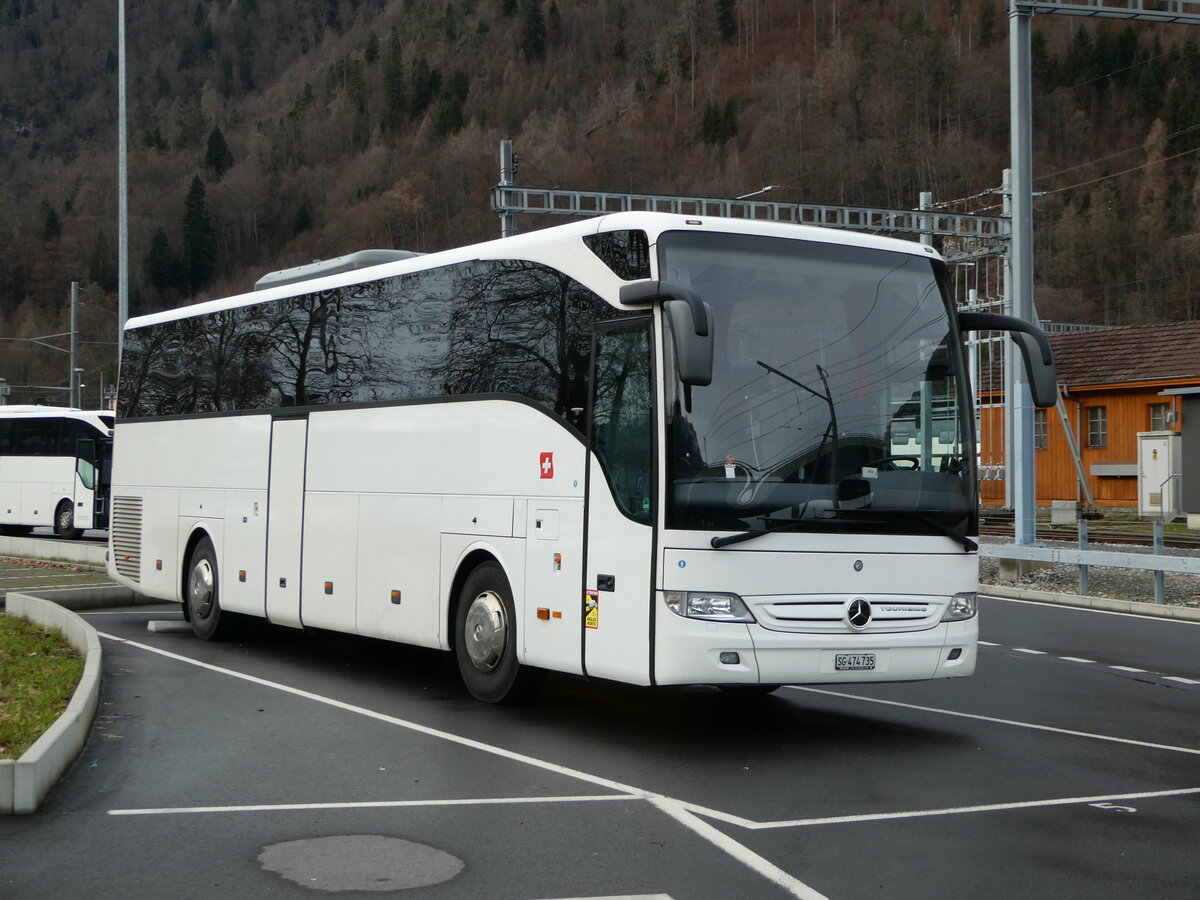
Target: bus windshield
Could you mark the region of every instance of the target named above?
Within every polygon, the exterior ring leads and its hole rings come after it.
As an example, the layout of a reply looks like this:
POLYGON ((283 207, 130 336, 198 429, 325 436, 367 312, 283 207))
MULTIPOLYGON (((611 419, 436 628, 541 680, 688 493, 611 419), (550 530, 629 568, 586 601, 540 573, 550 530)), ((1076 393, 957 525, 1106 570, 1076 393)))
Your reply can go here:
POLYGON ((771 237, 675 231, 662 235, 658 244, 661 278, 690 287, 712 308, 715 350, 711 385, 686 387, 673 373, 673 353, 667 350, 668 527, 697 530, 852 530, 870 532, 939 533, 958 538, 975 530, 973 432, 959 336, 951 327, 946 297, 933 261, 908 253, 771 237))

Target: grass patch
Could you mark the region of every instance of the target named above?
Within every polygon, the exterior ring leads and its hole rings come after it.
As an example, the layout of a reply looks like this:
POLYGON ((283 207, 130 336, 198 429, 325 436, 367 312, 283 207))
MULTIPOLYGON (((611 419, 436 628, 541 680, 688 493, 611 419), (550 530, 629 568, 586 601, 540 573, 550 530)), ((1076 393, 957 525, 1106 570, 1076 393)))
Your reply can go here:
POLYGON ((23 618, 0 613, 0 759, 19 758, 56 720, 66 708, 80 680, 84 663, 82 656, 71 646, 60 632, 42 627, 23 618))

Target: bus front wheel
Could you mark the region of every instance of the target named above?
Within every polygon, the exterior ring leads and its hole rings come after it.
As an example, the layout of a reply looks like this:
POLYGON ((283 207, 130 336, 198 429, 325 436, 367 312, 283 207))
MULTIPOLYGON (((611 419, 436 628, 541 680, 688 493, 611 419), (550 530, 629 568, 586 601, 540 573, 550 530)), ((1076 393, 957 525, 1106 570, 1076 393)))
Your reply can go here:
POLYGON ((215 550, 210 539, 206 537, 198 541, 189 558, 185 603, 185 618, 190 620, 193 631, 198 638, 205 640, 224 640, 231 636, 233 629, 232 617, 222 611, 219 601, 219 581, 215 550))
POLYGON ((70 500, 64 499, 57 505, 54 521, 54 531, 57 536, 66 540, 73 540, 81 537, 82 531, 74 526, 74 513, 73 506, 70 500))
POLYGON ((490 703, 512 703, 532 696, 540 686, 543 672, 519 665, 517 658, 516 623, 511 589, 501 567, 496 562, 487 562, 478 566, 467 578, 460 593, 456 616, 455 653, 461 677, 469 693, 478 700, 490 703))

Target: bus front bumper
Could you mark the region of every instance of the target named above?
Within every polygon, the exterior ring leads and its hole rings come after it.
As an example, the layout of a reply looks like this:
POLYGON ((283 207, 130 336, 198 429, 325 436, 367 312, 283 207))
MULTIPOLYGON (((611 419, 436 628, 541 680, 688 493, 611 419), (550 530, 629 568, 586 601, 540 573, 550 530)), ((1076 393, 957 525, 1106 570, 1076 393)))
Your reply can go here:
POLYGON ((969 676, 974 672, 977 654, 978 616, 964 621, 941 623, 930 629, 908 633, 838 634, 804 634, 770 631, 757 624, 717 623, 673 617, 674 621, 659 623, 655 652, 655 680, 657 684, 814 684, 906 681, 969 676))

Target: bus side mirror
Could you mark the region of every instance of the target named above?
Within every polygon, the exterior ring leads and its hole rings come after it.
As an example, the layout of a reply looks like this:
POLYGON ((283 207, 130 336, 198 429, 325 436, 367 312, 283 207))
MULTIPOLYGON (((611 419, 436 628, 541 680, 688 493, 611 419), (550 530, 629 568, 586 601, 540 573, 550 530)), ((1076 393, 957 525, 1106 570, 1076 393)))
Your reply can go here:
MULTIPOLYGON (((698 334, 694 323, 693 308, 685 301, 671 299, 664 303, 664 314, 669 322, 674 343, 676 368, 681 382, 686 385, 705 386, 711 384, 713 364, 713 337, 710 328, 705 335, 698 334)), ((703 304, 707 313, 709 304, 703 304)))
POLYGON ((641 281, 622 286, 619 294, 622 304, 635 305, 662 300, 664 313, 670 326, 674 343, 676 368, 680 379, 685 385, 704 386, 711 384, 713 360, 713 335, 711 307, 689 288, 666 281, 641 281))
POLYGON ((1056 370, 1050 345, 1041 329, 1034 325, 1016 317, 998 314, 966 312, 957 314, 961 331, 1008 331, 1022 355, 1034 404, 1041 408, 1056 406, 1058 396, 1056 370))

